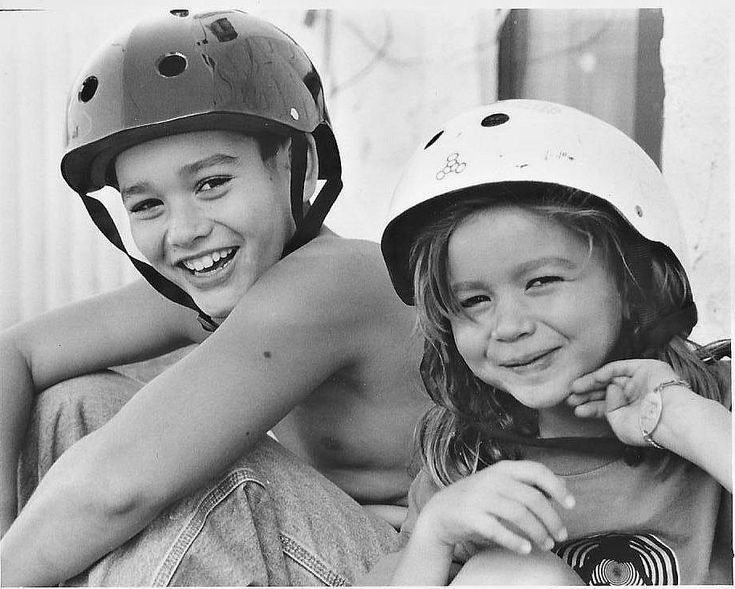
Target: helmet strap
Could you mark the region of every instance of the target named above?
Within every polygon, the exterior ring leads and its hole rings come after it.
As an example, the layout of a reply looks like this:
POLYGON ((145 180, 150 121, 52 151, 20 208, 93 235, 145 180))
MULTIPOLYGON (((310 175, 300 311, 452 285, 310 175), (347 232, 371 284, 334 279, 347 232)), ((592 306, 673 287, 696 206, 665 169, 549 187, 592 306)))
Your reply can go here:
POLYGON ((656 321, 656 309, 649 304, 648 298, 653 282, 651 259, 651 249, 643 240, 632 238, 625 258, 630 270, 636 281, 640 294, 640 303, 635 305, 635 313, 632 318, 637 329, 645 331, 656 321))
POLYGON ((644 457, 643 448, 629 446, 613 437, 608 438, 594 437, 561 437, 545 438, 523 435, 511 431, 488 427, 484 422, 472 421, 474 425, 487 437, 496 441, 518 447, 534 447, 567 452, 596 455, 610 455, 620 457, 630 466, 636 466, 641 463, 644 457))
POLYGON ((642 355, 645 357, 652 355, 671 341, 674 336, 688 334, 697 321, 697 311, 695 303, 690 299, 683 307, 672 313, 664 317, 657 318, 655 324, 651 325, 645 330, 641 330, 638 334, 638 343, 639 349, 643 351, 642 355))
POLYGON ((318 234, 328 213, 342 189, 343 185, 341 178, 341 168, 338 164, 308 209, 307 213, 303 216, 303 195, 306 170, 306 138, 300 134, 295 136, 292 144, 291 161, 291 201, 292 211, 296 225, 296 231, 285 247, 282 255, 286 256, 311 240, 318 234))
POLYGON ((214 331, 217 326, 213 319, 202 311, 185 291, 159 273, 150 265, 135 258, 127 251, 115 224, 106 207, 98 200, 80 191, 79 195, 90 216, 97 227, 114 246, 125 254, 138 271, 152 287, 165 297, 174 302, 198 312, 198 320, 207 331, 214 331))
POLYGON ((688 335, 697 321, 697 310, 690 293, 679 309, 672 313, 665 316, 660 316, 658 310, 650 300, 649 295, 653 286, 652 246, 640 239, 631 239, 629 255, 625 258, 637 282, 641 294, 640 303, 635 306, 634 327, 634 353, 643 357, 650 357, 667 344, 676 335, 688 335))
POLYGON ((293 218, 298 229, 303 220, 303 205, 304 189, 307 161, 307 145, 305 136, 301 132, 292 137, 290 153, 290 168, 291 172, 290 181, 290 189, 291 209, 293 218))

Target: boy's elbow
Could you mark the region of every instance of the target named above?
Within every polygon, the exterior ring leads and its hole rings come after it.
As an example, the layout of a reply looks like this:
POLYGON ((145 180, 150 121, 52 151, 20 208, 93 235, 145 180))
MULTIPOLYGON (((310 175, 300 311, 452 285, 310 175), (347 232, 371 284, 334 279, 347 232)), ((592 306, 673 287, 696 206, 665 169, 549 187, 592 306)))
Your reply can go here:
POLYGON ((57 463, 58 468, 52 479, 60 497, 67 497, 69 502, 77 505, 76 509, 95 519, 95 524, 123 531, 142 529, 165 506, 161 497, 145 487, 137 477, 126 476, 113 457, 109 456, 81 440, 66 453, 57 463))

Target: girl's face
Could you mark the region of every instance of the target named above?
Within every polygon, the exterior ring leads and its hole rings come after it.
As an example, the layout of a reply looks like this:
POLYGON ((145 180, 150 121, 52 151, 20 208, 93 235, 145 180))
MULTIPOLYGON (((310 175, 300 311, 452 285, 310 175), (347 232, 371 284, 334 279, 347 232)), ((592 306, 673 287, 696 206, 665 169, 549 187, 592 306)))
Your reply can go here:
POLYGON ((622 319, 622 306, 620 294, 599 253, 590 250, 588 242, 556 221, 518 207, 504 206, 475 214, 461 223, 450 237, 448 252, 449 284, 467 313, 451 318, 451 325, 458 350, 473 373, 485 382, 509 393, 526 406, 536 409, 548 408, 558 404, 568 396, 570 383, 576 378, 601 366, 609 356, 617 341, 622 319))
POLYGON ((184 289, 203 311, 216 318, 225 318, 263 272, 279 260, 284 246, 294 229, 289 200, 289 176, 286 157, 282 150, 267 163, 263 161, 256 140, 240 134, 217 131, 208 131, 175 135, 154 140, 132 147, 117 157, 116 170, 121 194, 130 220, 132 236, 138 248, 157 271, 184 289))

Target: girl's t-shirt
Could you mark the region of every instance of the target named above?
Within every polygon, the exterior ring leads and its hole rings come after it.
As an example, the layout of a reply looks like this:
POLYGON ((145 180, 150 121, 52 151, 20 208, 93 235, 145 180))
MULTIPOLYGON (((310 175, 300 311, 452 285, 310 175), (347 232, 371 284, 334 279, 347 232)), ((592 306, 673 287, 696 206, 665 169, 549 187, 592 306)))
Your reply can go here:
MULTIPOLYGON (((589 468, 584 456, 578 462, 566 460, 562 469, 550 454, 548 464, 542 452, 535 451, 534 459, 544 463, 566 480, 567 488, 576 500, 576 507, 570 511, 559 506, 558 511, 569 533, 569 540, 556 545, 553 550, 588 584, 700 584, 709 582, 732 583, 732 527, 724 543, 726 556, 712 554, 721 493, 732 499, 713 478, 693 464, 665 451, 648 451, 642 463, 631 467, 622 458, 607 461, 589 468)), ((410 533, 423 506, 439 489, 423 470, 413 482, 409 494, 409 512, 400 532, 404 538, 410 533)), ((455 550, 455 559, 462 563, 479 548, 470 544, 462 544, 455 550)))

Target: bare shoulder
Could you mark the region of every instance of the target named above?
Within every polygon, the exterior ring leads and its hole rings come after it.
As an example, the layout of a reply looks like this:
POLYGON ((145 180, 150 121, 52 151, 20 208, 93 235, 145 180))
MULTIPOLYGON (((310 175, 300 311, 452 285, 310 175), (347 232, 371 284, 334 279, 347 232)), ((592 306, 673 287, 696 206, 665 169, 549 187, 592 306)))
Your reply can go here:
POLYGON ((369 318, 375 321, 397 315, 408 318, 413 316, 411 309, 405 306, 394 292, 377 243, 368 241, 342 238, 334 235, 323 235, 286 257, 265 273, 245 298, 253 304, 255 296, 267 307, 280 306, 286 313, 307 311, 308 316, 327 323, 349 319, 369 318))

